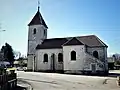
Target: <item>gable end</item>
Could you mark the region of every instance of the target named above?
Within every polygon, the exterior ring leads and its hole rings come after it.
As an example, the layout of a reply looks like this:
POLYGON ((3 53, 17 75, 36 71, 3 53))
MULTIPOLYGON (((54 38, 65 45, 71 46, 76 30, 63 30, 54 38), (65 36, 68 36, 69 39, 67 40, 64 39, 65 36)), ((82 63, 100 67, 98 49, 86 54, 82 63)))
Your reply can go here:
POLYGON ((63 46, 67 46, 76 45, 83 45, 85 44, 80 41, 75 37, 72 38, 72 39, 67 42, 63 44, 63 46))

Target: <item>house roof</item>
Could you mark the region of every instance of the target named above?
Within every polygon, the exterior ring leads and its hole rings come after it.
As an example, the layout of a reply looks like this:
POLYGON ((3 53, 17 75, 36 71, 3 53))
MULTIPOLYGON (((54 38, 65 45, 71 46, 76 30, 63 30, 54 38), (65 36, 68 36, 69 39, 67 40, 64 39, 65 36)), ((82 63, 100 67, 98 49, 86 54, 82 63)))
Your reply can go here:
POLYGON ((109 47, 107 45, 100 40, 97 36, 93 35, 88 35, 90 36, 84 36, 72 37, 60 38, 46 39, 41 43, 43 44, 37 45, 36 49, 46 49, 59 48, 63 48, 61 47, 68 44, 69 45, 79 45, 77 44, 82 45, 80 44, 84 45, 83 44, 88 46, 91 47, 109 47))
POLYGON ((31 21, 28 25, 28 26, 35 25, 43 25, 47 28, 48 28, 40 12, 39 13, 39 8, 37 12, 31 21))

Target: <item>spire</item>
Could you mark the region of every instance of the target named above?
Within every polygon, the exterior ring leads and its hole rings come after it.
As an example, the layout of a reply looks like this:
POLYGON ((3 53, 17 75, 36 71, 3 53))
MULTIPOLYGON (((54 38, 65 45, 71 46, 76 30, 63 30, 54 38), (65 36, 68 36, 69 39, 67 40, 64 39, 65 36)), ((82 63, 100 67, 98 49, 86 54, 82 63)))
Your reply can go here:
POLYGON ((39 0, 38 1, 38 12, 40 8, 40 4, 39 0))
POLYGON ((31 21, 28 25, 28 26, 35 25, 43 25, 47 28, 48 28, 41 14, 39 10, 40 8, 40 4, 39 0, 38 1, 38 11, 37 12, 31 21))

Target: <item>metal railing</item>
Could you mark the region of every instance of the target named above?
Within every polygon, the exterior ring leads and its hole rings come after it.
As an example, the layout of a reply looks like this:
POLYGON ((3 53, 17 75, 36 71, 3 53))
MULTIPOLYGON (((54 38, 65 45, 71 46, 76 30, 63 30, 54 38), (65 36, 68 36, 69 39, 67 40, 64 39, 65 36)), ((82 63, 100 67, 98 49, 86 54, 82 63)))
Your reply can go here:
POLYGON ((12 73, 10 74, 6 74, 0 75, 0 90, 14 90, 12 89, 16 88, 17 84, 17 77, 16 73, 12 73))

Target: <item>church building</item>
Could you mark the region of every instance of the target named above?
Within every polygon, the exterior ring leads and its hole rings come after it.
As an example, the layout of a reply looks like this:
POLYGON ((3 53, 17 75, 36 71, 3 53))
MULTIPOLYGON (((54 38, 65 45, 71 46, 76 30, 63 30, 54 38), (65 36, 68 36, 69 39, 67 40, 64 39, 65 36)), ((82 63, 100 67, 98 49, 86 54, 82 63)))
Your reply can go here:
POLYGON ((39 6, 37 12, 31 21, 28 25, 28 51, 27 55, 28 59, 28 64, 27 66, 28 70, 37 71, 51 71, 53 72, 62 71, 65 73, 74 73, 78 74, 85 73, 107 73, 108 71, 107 52, 107 48, 108 46, 95 35, 82 36, 78 36, 59 38, 47 38, 47 33, 48 27, 45 22, 39 10, 39 6))

